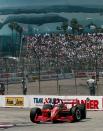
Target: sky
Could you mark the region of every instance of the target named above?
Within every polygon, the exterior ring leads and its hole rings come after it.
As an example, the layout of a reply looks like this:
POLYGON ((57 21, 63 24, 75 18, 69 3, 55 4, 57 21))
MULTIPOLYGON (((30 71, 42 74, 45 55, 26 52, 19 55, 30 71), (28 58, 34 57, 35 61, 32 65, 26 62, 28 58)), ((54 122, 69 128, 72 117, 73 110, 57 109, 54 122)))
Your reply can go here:
POLYGON ((98 5, 102 6, 103 4, 103 0, 0 0, 0 8, 4 7, 8 7, 23 6, 34 6, 32 5, 37 6, 38 6, 41 5, 39 6, 44 5, 59 5, 63 4, 78 5, 98 5))

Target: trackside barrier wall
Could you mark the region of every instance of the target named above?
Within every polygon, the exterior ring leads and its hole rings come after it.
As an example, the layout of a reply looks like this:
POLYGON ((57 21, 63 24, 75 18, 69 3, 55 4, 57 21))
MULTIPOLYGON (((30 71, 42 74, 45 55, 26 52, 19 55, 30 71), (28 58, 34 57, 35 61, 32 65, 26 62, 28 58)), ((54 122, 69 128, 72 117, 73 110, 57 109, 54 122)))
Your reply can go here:
POLYGON ((42 108, 43 104, 53 104, 53 103, 55 99, 56 103, 60 103, 61 101, 61 100, 66 103, 70 103, 66 105, 69 107, 70 107, 74 106, 76 102, 81 103, 87 104, 86 105, 87 110, 103 110, 103 96, 60 96, 44 95, 24 95, 26 96, 22 95, 3 95, 5 96, 0 96, 0 107, 10 107, 27 108, 38 107, 42 108))

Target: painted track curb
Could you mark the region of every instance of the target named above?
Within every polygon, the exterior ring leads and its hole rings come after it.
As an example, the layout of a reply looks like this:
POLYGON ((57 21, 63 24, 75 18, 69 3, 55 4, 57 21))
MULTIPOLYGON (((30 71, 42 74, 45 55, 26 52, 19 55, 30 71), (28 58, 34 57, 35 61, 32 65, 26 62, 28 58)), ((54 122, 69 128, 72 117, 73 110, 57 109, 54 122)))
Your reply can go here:
POLYGON ((16 126, 15 125, 15 124, 4 122, 0 122, 0 128, 8 128, 16 126))

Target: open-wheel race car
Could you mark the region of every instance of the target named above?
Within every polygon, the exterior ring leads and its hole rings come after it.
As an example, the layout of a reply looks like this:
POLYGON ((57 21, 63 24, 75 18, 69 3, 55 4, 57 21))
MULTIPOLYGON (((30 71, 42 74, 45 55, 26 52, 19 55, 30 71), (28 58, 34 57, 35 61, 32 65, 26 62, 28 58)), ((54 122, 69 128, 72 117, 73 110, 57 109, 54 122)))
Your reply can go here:
POLYGON ((77 104, 69 109, 67 108, 67 104, 70 104, 68 103, 63 103, 62 101, 62 103, 51 105, 53 104, 44 104, 42 109, 37 107, 31 109, 30 114, 30 120, 34 123, 47 122, 51 122, 55 123, 60 122, 74 122, 79 121, 83 119, 86 119, 86 109, 85 104, 77 104))

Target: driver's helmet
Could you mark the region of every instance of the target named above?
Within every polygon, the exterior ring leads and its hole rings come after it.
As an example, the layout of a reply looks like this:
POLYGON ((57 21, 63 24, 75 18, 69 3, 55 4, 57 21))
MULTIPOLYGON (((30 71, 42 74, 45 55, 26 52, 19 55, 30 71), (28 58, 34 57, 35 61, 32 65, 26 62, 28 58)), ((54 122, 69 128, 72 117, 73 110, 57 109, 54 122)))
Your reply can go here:
POLYGON ((57 107, 62 108, 64 107, 64 104, 58 104, 57 107))

